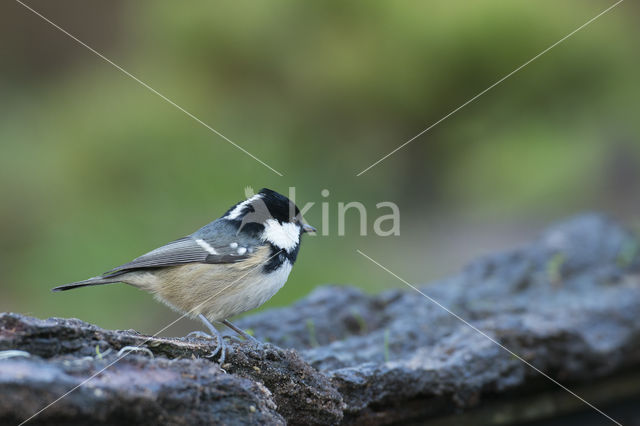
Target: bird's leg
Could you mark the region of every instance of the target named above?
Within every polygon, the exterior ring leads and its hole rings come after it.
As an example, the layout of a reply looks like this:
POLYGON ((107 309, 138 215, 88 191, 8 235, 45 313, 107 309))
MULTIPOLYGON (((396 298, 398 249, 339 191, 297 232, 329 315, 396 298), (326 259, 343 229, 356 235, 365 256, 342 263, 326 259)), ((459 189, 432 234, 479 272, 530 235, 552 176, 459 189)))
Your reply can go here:
MULTIPOLYGON (((185 337, 190 338, 190 337, 210 340, 214 340, 217 338, 213 336, 202 331, 196 330, 198 331, 193 331, 188 333, 185 337)), ((227 334, 223 334, 222 336, 224 340, 225 339, 234 340, 232 341, 241 342, 245 340, 240 336, 227 334)))
POLYGON ((234 331, 244 338, 246 340, 248 340, 259 343, 259 341, 255 338, 244 331, 227 320, 224 320, 220 322, 234 331))
POLYGON ((215 326, 210 323, 204 315, 200 314, 199 315, 200 320, 202 321, 212 334, 216 336, 217 342, 218 344, 215 350, 210 354, 205 357, 212 358, 220 351, 220 356, 218 362, 222 365, 226 357, 226 345, 219 331, 215 327, 215 326))

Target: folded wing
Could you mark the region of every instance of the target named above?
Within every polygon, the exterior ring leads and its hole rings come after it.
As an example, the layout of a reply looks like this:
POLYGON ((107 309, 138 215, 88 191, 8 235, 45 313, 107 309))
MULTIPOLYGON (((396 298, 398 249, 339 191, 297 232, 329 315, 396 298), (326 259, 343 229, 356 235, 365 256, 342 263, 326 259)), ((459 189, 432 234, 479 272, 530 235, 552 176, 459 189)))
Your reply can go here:
POLYGON ((220 241, 216 242, 192 236, 188 236, 172 242, 151 251, 125 264, 119 266, 103 274, 102 277, 109 277, 114 276, 137 269, 166 267, 179 265, 189 263, 208 263, 212 264, 221 263, 234 263, 246 259, 251 251, 252 247, 245 247, 244 250, 238 250, 238 245, 233 243, 221 245, 220 241))

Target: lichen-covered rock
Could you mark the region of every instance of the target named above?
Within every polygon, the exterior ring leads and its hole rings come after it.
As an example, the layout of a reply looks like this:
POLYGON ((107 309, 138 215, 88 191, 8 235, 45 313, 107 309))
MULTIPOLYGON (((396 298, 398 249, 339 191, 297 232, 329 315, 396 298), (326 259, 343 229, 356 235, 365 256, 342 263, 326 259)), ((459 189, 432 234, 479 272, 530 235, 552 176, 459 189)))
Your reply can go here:
POLYGON ((336 424, 343 417, 343 404, 341 396, 328 379, 302 360, 295 351, 281 349, 272 345, 230 344, 224 371, 215 363, 205 357, 212 349, 208 341, 194 338, 174 339, 143 336, 131 331, 109 331, 80 321, 54 318, 43 320, 8 313, 0 315, 0 352, 0 369, 0 424, 18 423, 76 387, 72 392, 34 418, 34 423, 51 424, 123 424, 120 422, 174 424, 285 424, 336 424), (117 353, 127 346, 139 346, 146 349, 123 356, 117 353))
POLYGON ((334 424, 342 420, 344 405, 341 395, 328 378, 320 374, 300 357, 295 350, 288 350, 284 351, 270 344, 262 344, 244 347, 231 353, 228 361, 224 366, 228 373, 241 377, 250 378, 263 384, 272 392, 274 400, 278 407, 278 412, 284 416, 290 424, 334 424))
MULTIPOLYGON (((154 354, 134 353, 110 367, 33 419, 44 424, 117 424, 124 422, 172 424, 337 424, 385 424, 434 420, 448 424, 450 416, 470 411, 480 416, 467 422, 500 424, 533 420, 581 408, 600 422, 604 417, 536 371, 533 366, 571 388, 579 387, 598 406, 638 394, 635 375, 640 369, 640 245, 632 234, 601 215, 583 215, 554 226, 529 245, 476 261, 459 274, 420 288, 424 295, 412 289, 391 290, 371 296, 351 287, 323 286, 291 307, 262 312, 242 319, 238 325, 252 329, 266 344, 231 343, 224 370, 204 356, 212 350, 207 341, 196 339, 168 339, 143 336, 131 331, 108 331, 77 320, 56 319, 40 320, 13 314, 0 314, 0 351, 21 350, 26 357, 0 358, 0 424, 20 422, 114 361, 121 347, 140 345, 154 354)), ((639 415, 637 407, 628 418, 639 415)))
POLYGON ((331 378, 347 403, 346 420, 365 423, 388 423, 451 413, 478 405, 484 396, 526 389, 530 381, 539 384, 540 374, 489 339, 499 342, 524 359, 562 382, 575 383, 599 378, 628 367, 640 365, 640 278, 638 274, 638 241, 633 235, 605 217, 590 214, 577 217, 552 227, 533 243, 513 251, 491 256, 473 263, 460 274, 420 288, 432 301, 412 289, 388 291, 376 296, 369 296, 354 288, 322 287, 290 308, 279 309, 248 317, 241 323, 279 345, 297 348, 308 362, 331 378), (445 307, 487 335, 482 335, 446 311, 445 307))
POLYGON ((33 419, 32 424, 84 425, 89 424, 173 424, 177 425, 212 424, 286 424, 284 418, 278 414, 269 391, 253 381, 224 374, 216 364, 205 360, 169 360, 165 358, 151 359, 138 355, 127 356, 114 366, 108 367, 117 358, 108 356, 101 359, 90 357, 75 358, 68 356, 47 360, 35 357, 16 357, 0 361, 0 423, 7 425, 20 423, 51 403, 53 404, 33 419))

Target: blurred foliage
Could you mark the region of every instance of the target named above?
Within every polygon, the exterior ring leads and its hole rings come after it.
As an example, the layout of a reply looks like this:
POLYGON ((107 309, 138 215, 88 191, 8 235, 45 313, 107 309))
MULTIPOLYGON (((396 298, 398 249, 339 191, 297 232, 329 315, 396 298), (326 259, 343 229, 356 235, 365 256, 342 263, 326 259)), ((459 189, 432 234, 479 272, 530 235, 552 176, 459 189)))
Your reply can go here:
POLYGON ((324 282, 351 283, 375 292, 396 282, 354 252, 359 247, 408 279, 424 281, 457 266, 465 249, 473 254, 514 238, 476 235, 474 229, 527 229, 581 209, 599 209, 632 219, 640 197, 638 100, 637 5, 625 2, 360 177, 356 174, 612 4, 604 1, 434 1, 222 2, 193 1, 188 7, 170 0, 105 4, 75 0, 54 5, 38 0, 30 5, 282 173, 279 177, 17 4, 0 5, 3 26, 0 117, 0 273, 4 287, 0 309, 43 315, 74 316, 106 326, 155 331, 170 312, 146 295, 122 285, 51 295, 48 288, 97 274, 209 222, 243 197, 244 186, 269 187, 283 192, 295 185, 299 203, 316 202, 305 219, 316 226, 321 222, 320 202, 331 204, 330 235, 307 238, 288 284, 267 306, 290 303, 324 282), (357 237, 357 218, 350 215, 347 237, 336 237, 337 201, 362 201, 369 209, 369 230, 376 216, 375 203, 386 200, 397 202, 402 211, 401 237, 357 237), (332 192, 326 200, 319 193, 325 187, 332 192))

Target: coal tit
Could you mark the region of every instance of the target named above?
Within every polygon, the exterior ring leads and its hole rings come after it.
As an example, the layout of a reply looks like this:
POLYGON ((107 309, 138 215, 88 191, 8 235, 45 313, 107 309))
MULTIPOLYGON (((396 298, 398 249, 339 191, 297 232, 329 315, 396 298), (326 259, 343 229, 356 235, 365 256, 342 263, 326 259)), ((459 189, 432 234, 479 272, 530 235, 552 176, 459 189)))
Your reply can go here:
POLYGON ((122 282, 150 292, 159 300, 176 310, 192 318, 198 317, 218 339, 218 345, 212 356, 221 350, 220 363, 224 361, 225 347, 223 339, 211 322, 220 322, 247 338, 252 338, 229 322, 228 318, 260 306, 273 296, 285 283, 297 258, 302 234, 316 230, 303 222, 299 210, 287 197, 267 188, 230 208, 223 216, 201 228, 192 234, 169 243, 96 277, 56 287, 52 291, 62 291, 81 287, 122 282))

